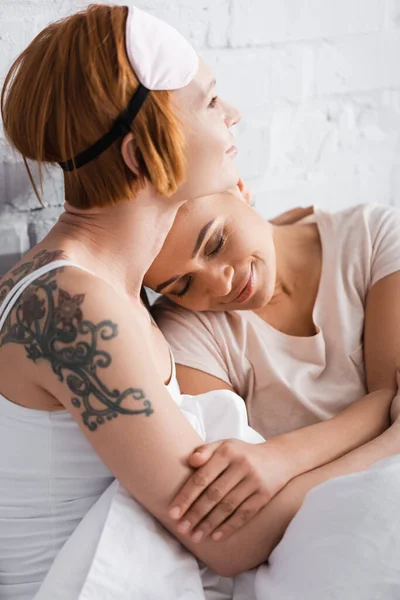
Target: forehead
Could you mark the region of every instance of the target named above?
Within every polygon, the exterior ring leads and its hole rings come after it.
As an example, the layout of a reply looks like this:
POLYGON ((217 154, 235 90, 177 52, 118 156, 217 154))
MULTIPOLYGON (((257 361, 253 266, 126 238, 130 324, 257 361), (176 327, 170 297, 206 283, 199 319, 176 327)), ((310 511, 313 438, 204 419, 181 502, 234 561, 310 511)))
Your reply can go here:
POLYGON ((226 212, 224 194, 217 194, 212 196, 199 199, 189 202, 182 206, 178 212, 173 225, 168 235, 160 252, 154 261, 145 278, 145 284, 151 287, 158 284, 162 280, 167 279, 166 274, 170 274, 171 269, 175 272, 177 269, 184 268, 186 262, 190 260, 194 248, 199 234, 204 225, 210 221, 222 216, 226 212))
POLYGON ((238 187, 228 191, 200 198, 185 203, 179 210, 177 214, 173 225, 166 239, 163 250, 172 247, 177 247, 178 243, 181 244, 191 239, 194 246, 197 236, 204 224, 219 217, 225 217, 229 216, 232 221, 241 214, 242 208, 247 206, 245 201, 238 187))
POLYGON ((217 194, 212 196, 201 198, 193 201, 187 202, 180 208, 177 214, 173 225, 167 237, 166 242, 176 242, 178 235, 181 240, 183 236, 189 236, 191 240, 195 243, 197 234, 206 222, 217 217, 223 212, 224 202, 223 194, 217 194))
POLYGON ((210 67, 205 63, 203 59, 199 58, 199 67, 195 76, 189 84, 183 88, 174 91, 173 94, 178 101, 186 101, 190 98, 197 98, 204 97, 208 92, 213 82, 215 82, 215 78, 214 73, 210 67))

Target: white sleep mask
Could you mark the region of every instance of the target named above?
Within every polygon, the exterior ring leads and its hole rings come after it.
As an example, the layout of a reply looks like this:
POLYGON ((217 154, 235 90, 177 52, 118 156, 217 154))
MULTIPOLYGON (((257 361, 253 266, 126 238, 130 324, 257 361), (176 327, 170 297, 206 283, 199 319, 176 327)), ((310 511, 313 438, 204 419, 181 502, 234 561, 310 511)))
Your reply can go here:
POLYGON ((132 5, 129 9, 126 25, 125 38, 127 56, 134 72, 140 83, 124 112, 117 118, 112 127, 107 133, 90 147, 71 159, 59 163, 64 171, 70 171, 80 168, 97 157, 117 140, 128 133, 133 122, 144 102, 150 90, 175 90, 187 86, 197 73, 199 62, 198 55, 188 41, 174 28, 163 21, 132 5))
POLYGON ((130 7, 126 25, 126 47, 128 57, 134 71, 142 85, 151 90, 175 90, 187 86, 197 73, 199 61, 197 54, 189 42, 174 28, 163 21, 136 7, 130 7))

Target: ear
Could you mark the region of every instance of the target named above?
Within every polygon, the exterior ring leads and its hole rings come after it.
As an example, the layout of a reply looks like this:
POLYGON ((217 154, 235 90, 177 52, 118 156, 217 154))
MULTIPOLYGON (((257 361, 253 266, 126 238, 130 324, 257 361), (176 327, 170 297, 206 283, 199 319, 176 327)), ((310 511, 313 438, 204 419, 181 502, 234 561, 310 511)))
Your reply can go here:
POLYGON ((122 142, 121 149, 121 153, 124 161, 128 168, 138 176, 140 176, 140 170, 139 165, 136 154, 136 145, 134 137, 132 133, 128 133, 124 138, 122 142))

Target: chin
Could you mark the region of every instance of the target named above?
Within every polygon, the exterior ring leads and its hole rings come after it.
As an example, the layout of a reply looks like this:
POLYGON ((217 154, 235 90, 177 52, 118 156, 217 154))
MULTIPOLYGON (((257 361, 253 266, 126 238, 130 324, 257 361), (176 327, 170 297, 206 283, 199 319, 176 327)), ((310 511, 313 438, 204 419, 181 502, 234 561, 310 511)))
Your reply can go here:
POLYGON ((249 300, 248 304, 245 308, 249 310, 259 310, 263 308, 270 302, 271 298, 271 294, 270 294, 264 290, 258 290, 249 300))
POLYGON ((240 176, 239 171, 235 165, 231 164, 228 168, 221 173, 222 169, 214 179, 214 185, 210 185, 207 193, 201 194, 204 196, 208 196, 225 192, 229 189, 234 188, 236 186, 240 176))
POLYGON ((258 310, 262 309, 265 305, 266 303, 262 301, 260 301, 256 299, 253 299, 249 301, 248 306, 244 307, 243 308, 247 310, 258 310))
POLYGON ((234 165, 233 166, 233 170, 231 167, 229 174, 227 174, 227 179, 225 187, 223 191, 227 191, 226 190, 231 188, 235 188, 237 184, 240 177, 240 173, 238 168, 234 165))
POLYGON ((249 299, 248 303, 247 303, 240 308, 243 310, 258 310, 262 308, 268 303, 268 299, 261 298, 256 296, 250 299, 249 299))
POLYGON ((270 298, 264 297, 267 295, 256 292, 247 302, 239 303, 234 303, 227 305, 226 304, 222 310, 220 306, 214 310, 234 311, 232 310, 258 310, 264 307, 268 302, 270 298))

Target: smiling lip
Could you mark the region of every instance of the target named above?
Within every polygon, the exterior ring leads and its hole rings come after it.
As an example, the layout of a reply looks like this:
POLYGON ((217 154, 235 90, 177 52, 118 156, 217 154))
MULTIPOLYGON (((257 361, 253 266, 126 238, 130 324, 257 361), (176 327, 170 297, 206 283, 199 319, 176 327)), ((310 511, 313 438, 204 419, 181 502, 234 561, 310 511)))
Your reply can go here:
POLYGON ((226 152, 227 155, 233 157, 235 157, 237 155, 238 151, 236 146, 232 145, 226 152))
POLYGON ((246 280, 244 286, 236 297, 231 302, 238 303, 242 303, 246 301, 250 298, 253 293, 254 289, 254 278, 253 265, 251 265, 250 273, 246 280))

